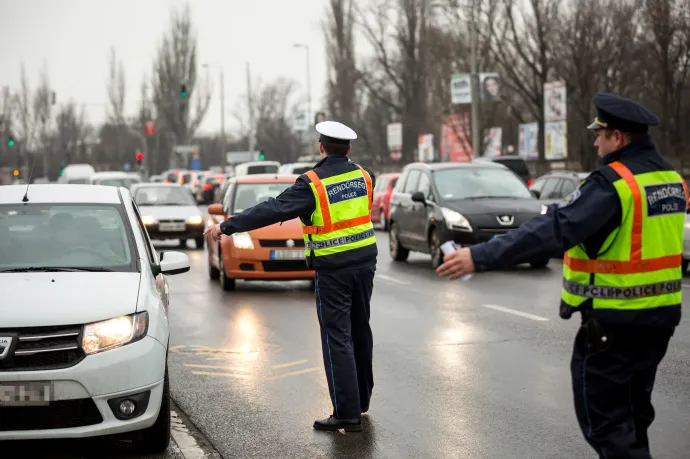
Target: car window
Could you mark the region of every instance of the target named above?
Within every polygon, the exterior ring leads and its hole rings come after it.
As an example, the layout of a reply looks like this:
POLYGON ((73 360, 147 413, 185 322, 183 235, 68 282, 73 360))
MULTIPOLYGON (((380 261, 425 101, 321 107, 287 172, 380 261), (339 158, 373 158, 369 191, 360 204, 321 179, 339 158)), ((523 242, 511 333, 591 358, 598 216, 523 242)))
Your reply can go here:
POLYGON ((75 178, 71 179, 68 179, 67 182, 69 184, 88 184, 88 178, 75 178))
POLYGON ((274 198, 288 188, 290 188, 294 183, 252 183, 238 184, 234 194, 232 209, 231 213, 236 214, 267 200, 270 198, 274 198))
POLYGON ((226 182, 224 185, 224 190, 222 196, 223 209, 225 213, 230 213, 229 211, 234 188, 235 187, 230 185, 231 182, 226 182))
POLYGON ((273 164, 267 164, 265 165, 255 165, 247 166, 247 174, 249 175, 269 173, 278 173, 278 166, 273 164))
POLYGON ((144 241, 145 249, 150 263, 157 263, 157 258, 155 254, 155 249, 154 249, 150 239, 146 228, 142 221, 141 214, 135 202, 131 201, 137 218, 137 222, 143 237, 144 241))
POLYGON ((417 185, 419 180, 419 176, 421 175, 419 170, 414 170, 413 168, 410 172, 406 181, 403 192, 409 194, 413 193, 413 192, 417 191, 417 185))
POLYGON ((540 195, 540 199, 559 199, 559 191, 558 191, 560 184, 560 178, 548 178, 540 195))
POLYGON ((134 195, 134 199, 138 206, 195 206, 196 202, 190 193, 186 188, 179 186, 143 186, 135 188, 134 195))
POLYGON ((94 204, 30 204, 23 206, 12 204, 1 204, 0 209, 0 270, 24 268, 105 268, 116 271, 131 272, 136 270, 136 254, 132 254, 133 246, 129 229, 129 222, 121 205, 94 204))
POLYGON ((96 184, 105 186, 124 187, 130 189, 132 185, 136 183, 140 183, 140 181, 133 178, 105 178, 103 179, 98 179, 96 184))
POLYGON ((503 169, 473 167, 469 168, 443 169, 434 172, 433 179, 441 199, 450 200, 485 197, 494 198, 504 197, 517 198, 532 198, 530 191, 522 180, 511 171, 503 169))
POLYGON ((388 178, 384 177, 380 179, 378 179, 376 184, 374 188, 374 192, 380 192, 385 190, 386 188, 387 182, 389 181, 388 178))
POLYGON ((579 180, 564 179, 561 186, 560 193, 560 197, 563 198, 574 192, 577 187, 579 184, 579 180))
POLYGON ((426 173, 421 173, 421 174, 417 188, 418 191, 422 192, 425 198, 429 199, 433 197, 431 191, 431 187, 429 178, 426 173))
POLYGON ((397 185, 398 179, 397 177, 390 180, 389 189, 393 190, 392 189, 397 185))
POLYGON ((540 192, 544 189, 543 188, 546 183, 546 179, 544 178, 540 178, 533 182, 534 183, 530 186, 530 190, 534 190, 535 191, 540 192))

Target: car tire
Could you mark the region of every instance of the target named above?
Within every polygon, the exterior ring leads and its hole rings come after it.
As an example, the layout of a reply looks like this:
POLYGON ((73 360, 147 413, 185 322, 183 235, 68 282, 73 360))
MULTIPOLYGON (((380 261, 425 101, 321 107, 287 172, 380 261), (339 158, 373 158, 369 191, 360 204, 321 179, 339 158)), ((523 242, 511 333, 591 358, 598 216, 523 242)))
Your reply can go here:
POLYGON ((387 223, 384 210, 382 207, 379 211, 379 226, 381 230, 386 231, 387 229, 387 223))
POLYGON ((168 367, 166 363, 162 399, 159 414, 154 424, 141 432, 141 436, 136 447, 137 450, 145 454, 158 454, 163 453, 167 450, 170 443, 171 435, 171 414, 170 393, 168 367))
POLYGON ((546 267, 550 261, 550 259, 546 259, 548 260, 544 260, 536 262, 531 262, 530 265, 533 268, 537 269, 546 267))
POLYGON ((443 254, 440 247, 441 243, 439 231, 435 228, 432 228, 429 234, 428 240, 429 250, 431 257, 431 264, 434 269, 438 268, 443 262, 443 254))
POLYGON ((688 267, 690 264, 690 260, 682 259, 682 274, 685 274, 687 271, 688 267))
POLYGON ((205 237, 202 236, 194 239, 196 246, 196 248, 201 250, 202 248, 203 250, 204 246, 205 237))
POLYGON ((223 291, 231 291, 235 290, 236 284, 235 279, 230 278, 226 273, 221 250, 219 246, 218 254, 219 252, 219 272, 220 276, 219 277, 221 287, 223 291))
POLYGON ((395 223, 391 223, 389 234, 389 251, 391 256, 394 261, 406 261, 409 255, 409 250, 403 247, 400 243, 398 236, 398 225, 395 223))

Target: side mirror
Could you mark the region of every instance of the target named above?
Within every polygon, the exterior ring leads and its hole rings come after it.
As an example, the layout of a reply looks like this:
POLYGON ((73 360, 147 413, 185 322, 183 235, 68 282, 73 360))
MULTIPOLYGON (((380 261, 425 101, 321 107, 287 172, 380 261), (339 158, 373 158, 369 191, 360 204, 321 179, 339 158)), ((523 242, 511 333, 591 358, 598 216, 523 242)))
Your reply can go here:
POLYGON ((169 251, 160 253, 160 273, 169 275, 173 275, 185 273, 190 270, 190 264, 188 256, 185 253, 173 251, 169 251), (165 252, 165 257, 162 256, 165 252))
POLYGON ((541 192, 537 190, 530 190, 530 191, 535 198, 538 199, 540 198, 541 194, 541 192))
POLYGON ((222 204, 218 203, 216 203, 208 206, 208 213, 212 215, 224 215, 222 204))
POLYGON ((411 194, 411 200, 414 202, 418 202, 423 204, 426 205, 426 200, 424 195, 421 191, 417 191, 411 194))

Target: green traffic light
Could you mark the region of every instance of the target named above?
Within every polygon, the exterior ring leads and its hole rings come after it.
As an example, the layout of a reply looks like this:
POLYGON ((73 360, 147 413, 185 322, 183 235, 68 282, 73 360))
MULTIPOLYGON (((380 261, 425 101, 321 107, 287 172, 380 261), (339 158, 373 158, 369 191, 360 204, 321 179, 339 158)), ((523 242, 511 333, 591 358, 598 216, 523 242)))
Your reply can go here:
POLYGON ((259 156, 259 160, 263 161, 265 158, 264 154, 262 152, 259 156))
POLYGON ((15 144, 14 140, 10 139, 8 142, 8 146, 11 147, 15 145, 15 144))
POLYGON ((187 92, 183 92, 185 91, 181 92, 180 91, 180 95, 182 98, 186 98, 187 96, 187 92))

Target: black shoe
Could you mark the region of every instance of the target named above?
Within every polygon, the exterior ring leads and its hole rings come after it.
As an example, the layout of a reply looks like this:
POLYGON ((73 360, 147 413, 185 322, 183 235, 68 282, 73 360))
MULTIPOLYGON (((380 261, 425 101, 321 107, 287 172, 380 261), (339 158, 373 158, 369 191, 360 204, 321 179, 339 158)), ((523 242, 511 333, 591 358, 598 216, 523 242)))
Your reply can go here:
POLYGON ((328 417, 330 418, 315 421, 313 427, 318 430, 327 431, 336 431, 342 429, 348 432, 355 432, 362 431, 362 425, 361 418, 342 419, 338 419, 332 416, 328 417))

